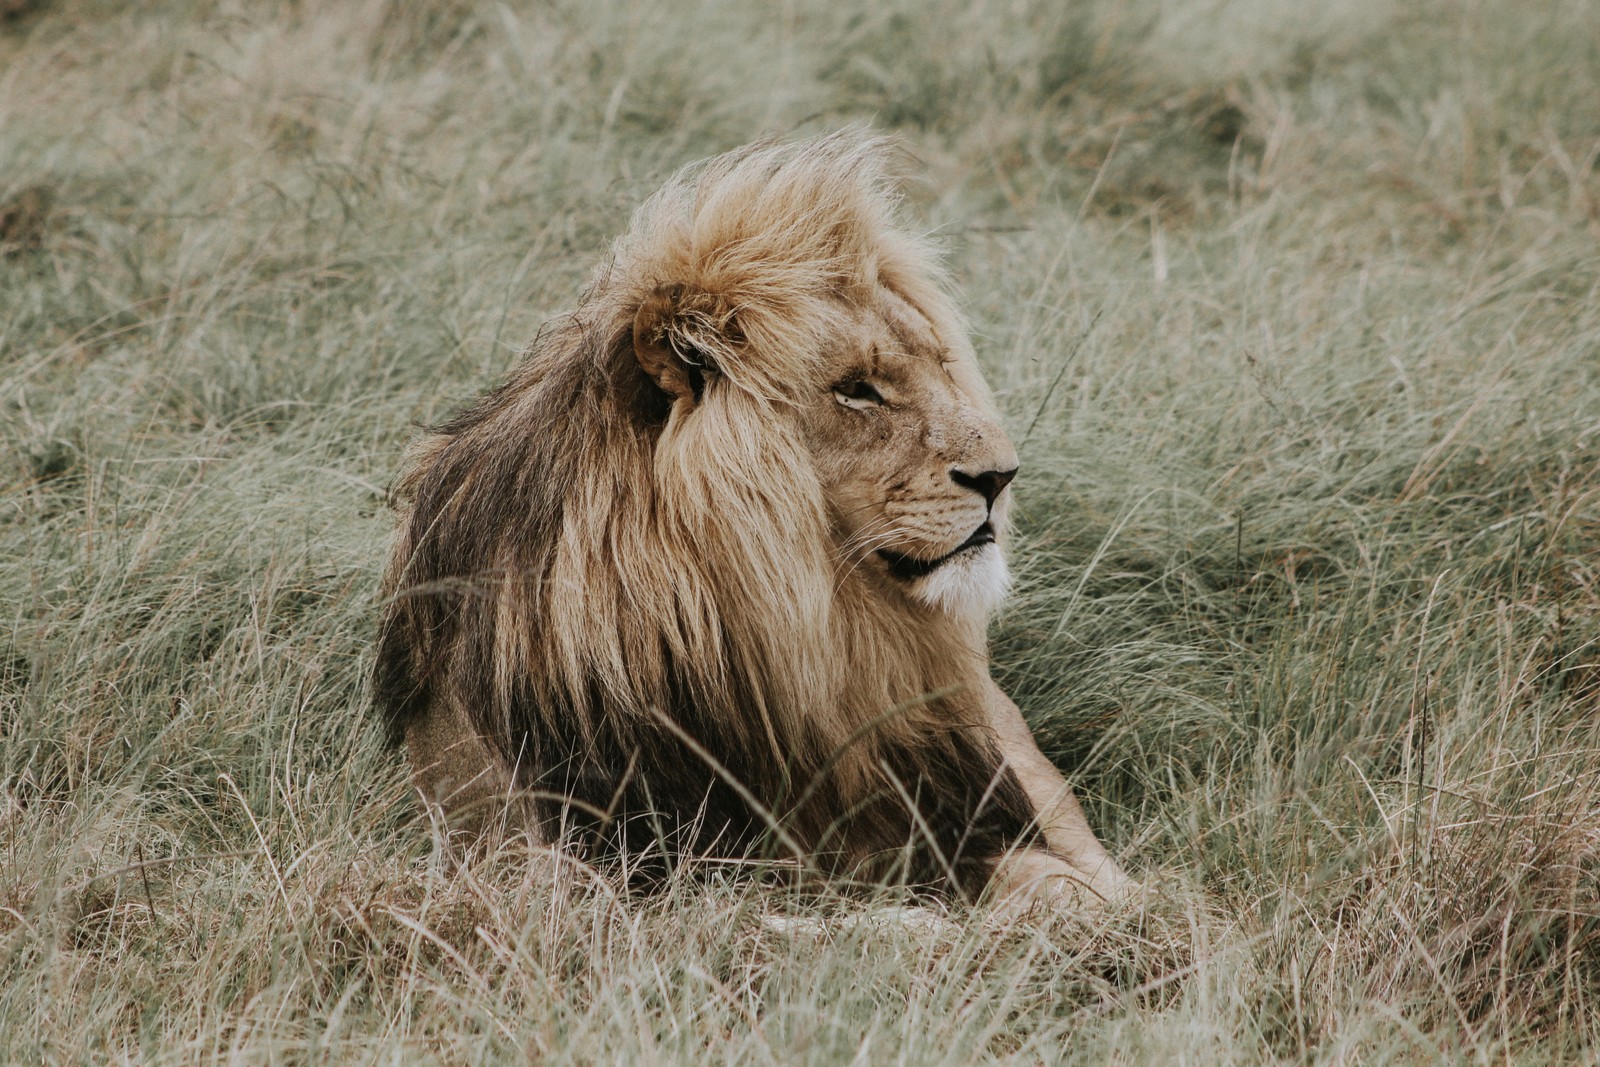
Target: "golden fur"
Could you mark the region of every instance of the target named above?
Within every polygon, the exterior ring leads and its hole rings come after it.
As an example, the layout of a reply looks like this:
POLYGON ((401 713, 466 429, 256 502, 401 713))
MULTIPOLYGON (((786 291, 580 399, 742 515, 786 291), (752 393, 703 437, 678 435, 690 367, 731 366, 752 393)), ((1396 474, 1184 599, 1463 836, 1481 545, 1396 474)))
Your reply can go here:
POLYGON ((984 627, 1007 582, 1001 547, 1015 455, 997 423, 962 325, 928 246, 898 226, 881 142, 848 133, 793 145, 757 144, 685 169, 640 209, 572 313, 546 326, 508 382, 417 444, 398 488, 403 518, 389 566, 376 680, 380 706, 408 745, 419 788, 457 826, 486 803, 540 837, 590 851, 731 853, 777 847, 831 872, 912 878, 973 894, 998 877, 1007 892, 1085 884, 1103 894, 1124 881, 988 672, 984 627))

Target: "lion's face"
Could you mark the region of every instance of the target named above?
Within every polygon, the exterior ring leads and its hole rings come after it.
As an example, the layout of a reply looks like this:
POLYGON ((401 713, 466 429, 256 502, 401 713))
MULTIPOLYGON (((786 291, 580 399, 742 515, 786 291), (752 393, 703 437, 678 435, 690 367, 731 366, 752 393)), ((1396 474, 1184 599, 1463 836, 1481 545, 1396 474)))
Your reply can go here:
POLYGON ((1010 582, 1001 547, 1009 498, 1007 487, 1018 466, 1018 455, 992 415, 978 371, 962 346, 953 345, 912 305, 891 290, 879 288, 874 301, 856 309, 857 318, 829 362, 827 377, 804 407, 805 436, 822 483, 843 571, 861 572, 927 606, 959 614, 984 614, 998 605, 1010 582))

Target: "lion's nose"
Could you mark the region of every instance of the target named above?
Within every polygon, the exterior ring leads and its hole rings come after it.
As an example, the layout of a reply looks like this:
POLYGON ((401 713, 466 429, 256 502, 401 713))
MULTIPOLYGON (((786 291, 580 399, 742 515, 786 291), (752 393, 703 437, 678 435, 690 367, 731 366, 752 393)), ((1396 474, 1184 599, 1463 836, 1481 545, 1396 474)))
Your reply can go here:
POLYGON ((969 473, 956 468, 951 469, 951 477, 957 484, 978 492, 983 495, 990 509, 1000 493, 1012 480, 1019 469, 1014 467, 1007 470, 992 470, 975 474, 969 473))

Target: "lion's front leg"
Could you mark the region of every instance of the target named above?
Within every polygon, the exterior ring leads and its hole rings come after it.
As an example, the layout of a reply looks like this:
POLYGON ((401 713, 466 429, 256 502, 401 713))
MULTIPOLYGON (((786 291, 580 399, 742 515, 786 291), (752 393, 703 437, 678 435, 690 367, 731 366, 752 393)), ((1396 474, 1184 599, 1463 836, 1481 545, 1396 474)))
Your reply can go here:
POLYGON ((450 848, 464 849, 499 841, 509 834, 528 834, 537 842, 541 836, 531 803, 515 789, 512 773, 458 705, 440 699, 406 728, 405 740, 412 771, 413 787, 423 805, 425 814, 450 848))
POLYGON ((1044 839, 1051 852, 1065 861, 1070 871, 1054 870, 1048 861, 1054 858, 1037 850, 1020 852, 1002 862, 996 873, 997 889, 1006 893, 1008 883, 1027 884, 1072 883, 1096 897, 1108 900, 1131 892, 1138 887, 1097 839, 1063 775, 1039 749, 1018 707, 990 680, 985 701, 988 718, 1005 759, 1019 779, 1035 809, 1044 839))

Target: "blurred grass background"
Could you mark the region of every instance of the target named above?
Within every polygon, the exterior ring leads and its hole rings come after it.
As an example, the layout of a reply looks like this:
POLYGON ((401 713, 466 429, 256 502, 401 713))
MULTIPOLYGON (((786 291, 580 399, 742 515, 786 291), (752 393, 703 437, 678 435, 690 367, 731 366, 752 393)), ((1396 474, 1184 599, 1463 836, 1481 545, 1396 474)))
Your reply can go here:
POLYGON ((0 1060, 551 1062, 1592 1061, 1600 999, 1600 11, 1585 0, 1358 0, 1315 8, 1285 0, 901 0, 857 5, 457 0, 224 3, 0 2, 0 1060), (439 868, 365 702, 377 573, 390 529, 383 492, 414 429, 496 382, 545 318, 568 305, 633 206, 679 164, 766 134, 799 135, 861 121, 900 133, 911 152, 910 212, 942 236, 1021 459, 1016 599, 995 629, 996 672, 1085 796, 1096 828, 1154 888, 1148 907, 995 931, 967 915, 940 929, 840 927, 823 936, 778 934, 759 920, 774 908, 829 909, 756 886, 690 879, 653 899, 620 898, 602 879, 509 855, 460 871, 439 868))

